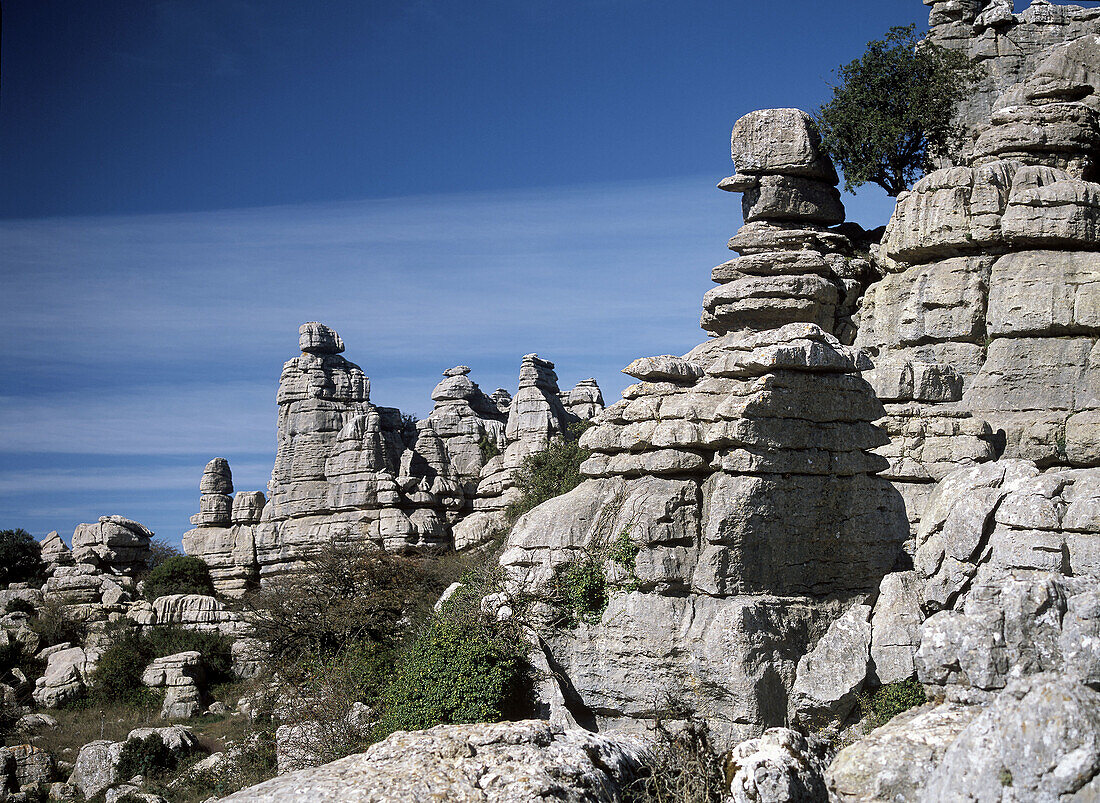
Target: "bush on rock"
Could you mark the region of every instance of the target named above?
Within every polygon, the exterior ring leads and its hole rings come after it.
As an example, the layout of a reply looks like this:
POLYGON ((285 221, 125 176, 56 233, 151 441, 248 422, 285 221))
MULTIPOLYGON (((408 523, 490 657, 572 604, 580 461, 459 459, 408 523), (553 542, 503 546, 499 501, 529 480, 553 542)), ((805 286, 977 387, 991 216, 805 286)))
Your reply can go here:
POLYGON ((166 559, 155 568, 151 570, 145 579, 144 594, 149 601, 153 601, 159 597, 174 594, 192 594, 213 595, 215 591, 207 564, 199 558, 177 555, 166 559))
POLYGON ((580 435, 590 426, 590 422, 581 422, 570 426, 565 437, 552 442, 545 450, 528 455, 516 471, 514 477, 515 486, 520 492, 520 497, 507 508, 507 515, 513 523, 522 515, 545 501, 568 492, 579 485, 583 479, 579 467, 591 455, 590 451, 579 446, 580 435))

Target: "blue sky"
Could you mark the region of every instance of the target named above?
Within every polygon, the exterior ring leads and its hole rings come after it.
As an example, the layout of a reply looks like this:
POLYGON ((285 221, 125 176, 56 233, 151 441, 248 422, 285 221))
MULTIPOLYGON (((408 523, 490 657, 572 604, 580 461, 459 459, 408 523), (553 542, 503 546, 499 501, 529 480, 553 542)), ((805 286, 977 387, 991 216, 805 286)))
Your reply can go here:
MULTIPOLYGON (((651 2, 647 0, 384 0, 316 3, 228 0, 65 2, 9 1, 4 3, 0 98, 0 334, 6 371, 0 390, 0 527, 24 527, 39 536, 113 513, 135 517, 174 543, 189 526, 202 467, 213 456, 229 457, 238 489, 265 488, 275 450, 275 391, 282 362, 295 355, 298 323, 322 319, 343 334, 347 353, 372 378, 372 401, 426 416, 429 392, 445 368, 465 362, 484 389, 514 388, 521 355, 534 351, 556 362, 563 387, 595 375, 610 402, 629 381, 618 370, 639 355, 684 352, 703 339, 697 320, 712 266, 730 257, 724 245, 741 223, 738 199, 713 187, 731 169, 727 134, 736 118, 758 107, 816 107, 827 97, 831 70, 893 24, 924 23, 928 9, 917 0, 861 0, 857 2, 651 2)), ((875 190, 846 199, 850 218, 870 227, 886 222, 890 204, 875 190)))

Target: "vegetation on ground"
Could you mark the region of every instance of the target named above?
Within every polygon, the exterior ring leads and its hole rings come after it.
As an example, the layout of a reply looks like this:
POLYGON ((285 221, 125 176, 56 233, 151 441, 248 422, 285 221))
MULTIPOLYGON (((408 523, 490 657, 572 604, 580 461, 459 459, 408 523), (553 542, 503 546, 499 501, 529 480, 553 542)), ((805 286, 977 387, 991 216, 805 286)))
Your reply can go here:
POLYGON ((214 595, 215 591, 209 569, 206 563, 200 558, 178 555, 167 558, 148 573, 144 581, 144 595, 149 601, 153 601, 159 597, 172 594, 191 594, 214 595))
POLYGON ((216 633, 203 633, 171 627, 165 628, 152 628, 140 631, 126 624, 111 629, 111 641, 97 662, 90 679, 92 696, 98 702, 128 703, 139 706, 148 706, 159 699, 159 694, 141 684, 141 678, 144 670, 154 659, 187 651, 201 652, 206 681, 210 683, 221 682, 229 678, 231 666, 231 640, 216 633))
POLYGON ((27 582, 39 586, 45 579, 45 565, 41 556, 41 547, 31 534, 21 528, 0 530, 0 586, 16 582, 27 582))
POLYGON ((874 721, 875 728, 888 722, 897 715, 927 702, 927 696, 921 683, 913 678, 882 685, 869 696, 869 711, 874 721))
POLYGON ((494 722, 522 717, 530 711, 526 656, 528 647, 517 622, 510 618, 500 622, 491 609, 483 611, 482 602, 491 586, 485 581, 470 580, 421 626, 416 637, 400 656, 394 677, 380 697, 380 723, 373 736, 379 739, 396 730, 413 730, 449 723, 494 722))
POLYGON ((74 615, 67 607, 64 599, 50 597, 37 609, 36 614, 30 621, 29 626, 40 637, 42 647, 65 643, 76 644, 82 643, 89 633, 87 623, 81 618, 74 615))
POLYGON ((707 724, 689 718, 683 727, 672 729, 659 720, 655 723, 654 758, 649 775, 634 783, 626 798, 629 803, 722 803, 728 790, 723 759, 711 742, 707 724))
POLYGON ((930 168, 934 157, 951 155, 960 146, 963 128, 954 121, 955 109, 982 72, 962 53, 919 38, 914 25, 892 28, 883 39, 870 42, 862 57, 836 69, 839 80, 830 100, 820 108, 815 118, 824 148, 842 170, 848 191, 870 182, 881 185, 891 197, 899 195, 930 168))

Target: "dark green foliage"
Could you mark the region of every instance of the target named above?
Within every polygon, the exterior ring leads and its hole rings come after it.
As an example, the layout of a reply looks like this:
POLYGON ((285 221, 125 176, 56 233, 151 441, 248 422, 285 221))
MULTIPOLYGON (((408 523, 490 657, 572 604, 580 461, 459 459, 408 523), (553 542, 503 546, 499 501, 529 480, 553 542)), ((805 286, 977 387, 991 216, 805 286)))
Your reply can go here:
POLYGON ((125 742, 120 753, 117 768, 118 775, 122 778, 130 778, 139 775, 149 778, 161 777, 175 769, 178 763, 178 756, 167 747, 159 734, 154 733, 144 737, 130 739, 125 742))
POLYGON ((926 703, 927 699, 923 686, 917 680, 909 679, 884 685, 875 691, 871 697, 871 708, 879 725, 884 724, 898 714, 926 703))
POLYGON ((496 443, 485 433, 478 441, 478 446, 481 458, 483 464, 495 457, 501 454, 500 450, 496 443))
POLYGON ((264 588, 242 601, 243 611, 260 639, 267 643, 272 664, 284 676, 306 656, 333 656, 353 645, 368 641, 380 644, 392 644, 400 628, 398 624, 408 613, 420 596, 434 590, 420 562, 411 558, 387 554, 368 544, 332 541, 307 561, 303 571, 264 588))
POLYGON ((196 632, 174 627, 148 629, 141 637, 154 658, 166 656, 188 651, 197 651, 202 654, 206 680, 209 683, 221 683, 230 679, 232 663, 231 650, 232 640, 217 633, 196 632))
POLYGON ((92 692, 99 700, 139 704, 146 702, 145 688, 141 683, 141 677, 144 669, 154 657, 148 644, 135 630, 127 629, 119 632, 101 656, 91 675, 92 692))
POLYGON ((41 557, 41 547, 31 534, 21 528, 0 530, 0 585, 5 586, 14 582, 29 582, 39 585, 44 579, 45 565, 41 557))
POLYGON ((199 558, 184 556, 174 556, 168 558, 145 577, 144 595, 151 602, 159 597, 172 594, 193 594, 214 595, 214 588, 207 564, 199 558))
POLYGON ((33 604, 26 600, 19 598, 13 598, 5 605, 5 614, 18 613, 25 613, 33 616, 35 613, 35 608, 33 604))
POLYGON ((571 612, 573 620, 598 621, 606 608, 609 600, 606 574, 601 560, 595 556, 586 556, 585 558, 566 564, 559 578, 558 583, 565 601, 571 612))
POLYGON ((467 587, 454 595, 439 614, 431 617, 422 627, 416 639, 398 662, 395 678, 382 697, 382 716, 376 737, 380 738, 396 730, 415 730, 446 723, 495 722, 527 713, 526 655, 527 647, 516 625, 510 622, 498 622, 480 611, 481 591, 467 587))
POLYGON ((580 473, 580 466, 590 455, 589 450, 580 447, 578 441, 582 433, 590 426, 590 422, 580 422, 570 426, 566 437, 551 443, 547 449, 527 456, 515 472, 515 484, 521 494, 520 498, 509 506, 506 514, 513 523, 522 515, 545 501, 568 492, 580 484, 583 478, 580 473))
POLYGON ((833 88, 833 96, 819 111, 815 119, 825 149, 842 169, 848 191, 872 181, 895 197, 929 169, 932 156, 951 154, 961 141, 962 129, 952 121, 955 109, 981 72, 960 52, 918 39, 914 26, 891 28, 884 39, 870 42, 863 57, 835 70, 841 84, 833 88))
POLYGON ((228 679, 231 667, 230 642, 226 637, 211 633, 198 633, 177 628, 154 628, 142 633, 130 628, 116 630, 114 639, 97 662, 91 678, 92 693, 101 701, 146 705, 155 694, 141 684, 141 677, 145 668, 153 659, 182 652, 195 650, 201 652, 206 675, 210 682, 219 682, 228 679))
POLYGON ((144 803, 145 799, 133 792, 128 792, 120 797, 115 798, 115 803, 144 803))
POLYGON ((20 666, 23 658, 22 651, 19 643, 14 640, 0 646, 0 677, 6 676, 11 670, 20 666))

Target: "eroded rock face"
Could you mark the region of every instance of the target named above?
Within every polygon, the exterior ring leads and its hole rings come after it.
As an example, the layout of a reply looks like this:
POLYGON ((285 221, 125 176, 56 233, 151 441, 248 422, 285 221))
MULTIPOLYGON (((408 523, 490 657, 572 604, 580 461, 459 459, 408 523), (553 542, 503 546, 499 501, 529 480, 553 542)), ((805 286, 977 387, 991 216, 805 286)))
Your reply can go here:
POLYGON ((508 723, 467 725, 442 725, 425 731, 398 732, 361 753, 325 765, 281 776, 224 798, 228 802, 276 800, 302 803, 327 800, 420 803, 445 799, 489 803, 534 803, 548 799, 571 801, 622 801, 626 787, 640 776, 648 754, 640 744, 630 739, 556 728, 541 720, 508 723))
POLYGON ((1100 369, 1095 289, 1100 281, 1100 186, 1094 182, 1100 145, 1100 37, 1100 13, 1038 2, 1019 15, 1007 3, 973 3, 972 14, 954 1, 934 4, 932 40, 967 52, 988 68, 980 89, 965 100, 960 115, 974 136, 960 164, 933 171, 901 195, 877 255, 886 277, 867 288, 859 315, 856 344, 871 355, 876 368, 868 376, 888 411, 882 424, 894 441, 879 451, 892 463, 886 473, 908 501, 915 530, 933 484, 955 469, 1006 457, 1033 460, 1040 464, 1082 467, 1100 464, 1094 428, 1100 403, 1100 369))
MULTIPOLYGON (((761 287, 759 311, 746 316, 703 302, 723 327, 704 315, 704 327, 717 336, 683 356, 664 355, 637 360, 624 370, 640 381, 596 418, 579 443, 593 452, 580 471, 589 478, 573 491, 534 509, 515 524, 500 560, 509 592, 546 601, 535 615, 562 616, 553 591, 572 565, 595 564, 608 582, 607 609, 578 615, 574 629, 544 628, 542 642, 547 662, 561 678, 560 693, 545 700, 585 726, 639 730, 646 719, 690 710, 708 719, 719 742, 730 745, 786 722, 789 698, 804 657, 848 608, 864 601, 894 564, 909 530, 901 499, 890 485, 876 476, 887 461, 868 452, 887 440, 871 423, 883 409, 861 374, 871 363, 834 336, 835 315, 809 320, 783 295, 792 271, 834 287, 835 268, 846 263, 847 236, 806 223, 748 223, 738 236, 747 255, 720 269, 721 276, 748 275, 761 287)), ((812 131, 801 112, 750 115, 735 128, 734 147, 740 173, 728 182, 740 190, 777 173, 826 184, 812 131), (788 120, 795 129, 766 136, 762 119, 788 120)), ((852 687, 818 705, 822 708, 849 706, 867 670, 871 626, 863 610, 862 664, 852 670, 852 687)), ((807 682, 801 702, 807 707, 817 685, 807 682)))
POLYGON ((947 750, 966 727, 981 711, 975 707, 948 703, 939 706, 930 704, 900 714, 859 741, 841 750, 828 768, 827 777, 830 798, 846 803, 871 803, 875 801, 919 801, 930 776, 942 760, 947 750))
POLYGON ((110 573, 130 575, 146 566, 149 553, 149 543, 154 533, 139 523, 120 516, 101 516, 96 524, 78 524, 72 538, 72 555, 75 562, 91 564, 110 573))
POLYGON ((1065 800, 1077 794, 1086 801, 1100 792, 1100 693, 1057 675, 1037 675, 1015 681, 959 734, 929 777, 922 794, 924 800, 968 799, 977 800, 1003 799, 1006 787, 1017 800, 1050 801, 1065 800))

